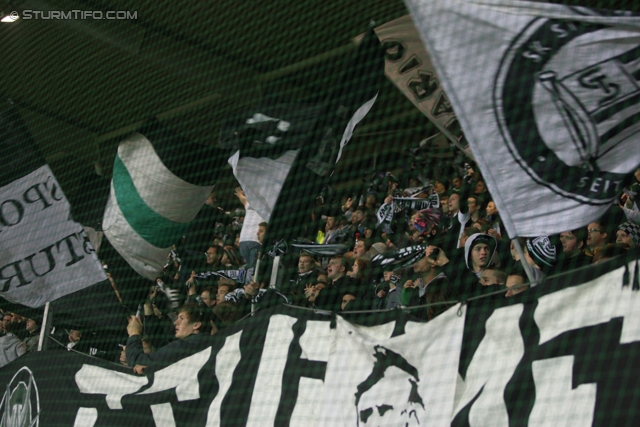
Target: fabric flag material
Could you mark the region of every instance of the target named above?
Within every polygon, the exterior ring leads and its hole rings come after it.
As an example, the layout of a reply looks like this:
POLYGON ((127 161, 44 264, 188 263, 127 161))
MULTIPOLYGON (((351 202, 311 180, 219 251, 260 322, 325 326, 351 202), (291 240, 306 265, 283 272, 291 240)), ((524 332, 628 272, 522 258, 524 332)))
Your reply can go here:
POLYGON ((385 53, 385 73, 387 77, 428 119, 433 122, 447 139, 462 149, 467 145, 459 123, 449 101, 445 95, 434 67, 409 14, 400 18, 375 28, 385 53))
POLYGON ((330 88, 327 96, 322 104, 312 131, 298 152, 280 192, 278 199, 271 216, 265 239, 266 244, 283 240, 289 241, 298 237, 316 198, 327 183, 335 165, 341 159, 343 148, 348 144, 358 123, 362 121, 373 106, 384 78, 384 57, 380 43, 374 32, 370 30, 365 35, 356 50, 346 60, 341 73, 330 88))
POLYGON ((53 173, 42 157, 16 108, 12 106, 0 115, 0 145, 7 161, 0 172, 0 229, 2 245, 0 252, 0 295, 9 301, 32 307, 38 307, 63 296, 105 280, 106 275, 81 225, 71 219, 70 206, 53 173))
POLYGON ((466 136, 510 237, 550 235, 587 224, 603 214, 622 190, 625 177, 640 164, 639 138, 640 124, 640 18, 626 12, 612 12, 579 7, 511 0, 467 1, 454 0, 406 0, 408 6, 466 136))
MULTIPOLYGON (((114 165, 111 189, 103 220, 103 230, 110 243, 116 250, 139 275, 154 281, 161 273, 172 246, 186 233, 190 222, 195 217, 213 188, 210 171, 197 179, 185 179, 184 176, 199 169, 197 164, 188 164, 197 151, 206 151, 206 147, 201 147, 170 134, 154 122, 120 143, 114 165), (189 165, 191 171, 184 166, 189 165)), ((207 168, 216 171, 210 164, 207 168)))
POLYGON ((335 350, 330 352, 325 381, 323 407, 333 409, 323 411, 319 425, 328 427, 343 426, 406 426, 449 426, 456 390, 457 369, 464 327, 464 315, 459 316, 458 305, 425 325, 407 321, 402 335, 392 336, 395 324, 386 324, 371 328, 358 327, 337 316, 335 350))
POLYGON ((637 253, 596 265, 580 276, 550 278, 547 283, 508 298, 470 300, 452 308, 427 323, 417 322, 401 310, 381 312, 371 316, 344 313, 336 318, 306 309, 282 305, 260 311, 210 336, 203 335, 191 342, 193 353, 180 360, 174 357, 149 363, 144 375, 133 375, 132 369, 72 351, 33 352, 0 368, 0 384, 4 384, 0 412, 13 425, 99 427, 136 426, 376 426, 566 426, 637 426, 640 421, 640 397, 636 389, 640 378, 640 323, 636 320, 640 304, 637 253))

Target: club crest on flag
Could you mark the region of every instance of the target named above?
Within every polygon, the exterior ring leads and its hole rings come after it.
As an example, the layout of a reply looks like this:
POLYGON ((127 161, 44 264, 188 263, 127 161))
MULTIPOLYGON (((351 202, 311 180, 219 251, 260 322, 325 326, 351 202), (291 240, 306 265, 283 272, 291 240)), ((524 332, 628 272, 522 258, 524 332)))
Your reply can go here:
POLYGON ((0 413, 2 414, 0 420, 0 427, 25 426, 35 427, 39 426, 40 404, 38 389, 30 369, 26 366, 19 369, 12 378, 9 384, 5 386, 6 390, 0 403, 0 413))
POLYGON ((601 25, 563 20, 538 18, 534 20, 519 33, 503 57, 494 87, 494 109, 501 132, 513 157, 532 179, 560 195, 591 205, 606 205, 621 189, 625 173, 636 165, 626 163, 636 161, 625 154, 636 149, 639 141, 640 121, 640 45, 636 43, 613 43, 603 56, 603 47, 593 42, 610 40, 620 36, 620 28, 614 29, 601 25))

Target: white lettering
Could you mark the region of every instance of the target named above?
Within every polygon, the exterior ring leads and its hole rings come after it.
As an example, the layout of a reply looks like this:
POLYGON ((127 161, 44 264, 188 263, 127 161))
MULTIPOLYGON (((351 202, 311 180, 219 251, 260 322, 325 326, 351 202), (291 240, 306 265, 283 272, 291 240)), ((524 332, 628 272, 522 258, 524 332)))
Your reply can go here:
POLYGON ((140 377, 109 370, 100 367, 85 364, 75 375, 75 380, 80 392, 87 394, 105 394, 107 406, 111 409, 122 409, 121 398, 125 395, 133 393, 148 383, 147 377, 140 377))
POLYGON ((592 183, 590 190, 592 192, 597 192, 600 190, 598 189, 602 180, 602 178, 596 178, 592 183))
MULTIPOLYGON (((565 332, 609 322, 613 317, 624 317, 623 326, 620 340, 621 344, 640 341, 640 326, 637 321, 637 314, 640 310, 640 292, 631 291, 630 286, 621 287, 624 273, 624 266, 582 285, 569 288, 543 296, 539 299, 539 303, 534 314, 534 319, 540 331, 540 346, 565 332), (573 301, 568 306, 565 301, 573 301)), ((634 261, 628 265, 631 274, 634 261)))
POLYGON ((153 385, 146 390, 136 394, 144 395, 172 389, 175 388, 177 399, 178 401, 193 400, 200 398, 199 391, 198 373, 207 362, 211 354, 211 347, 191 356, 185 358, 155 373, 153 385))
POLYGON ((570 427, 592 427, 596 400, 597 384, 582 384, 573 390, 572 383, 572 369, 574 361, 574 356, 564 356, 556 358, 534 361, 532 365, 532 371, 536 392, 535 404, 530 415, 528 427, 541 427, 551 425, 560 425, 570 427))
POLYGON ((176 427, 176 423, 173 414, 172 408, 170 403, 164 403, 160 404, 150 405, 150 407, 154 421, 157 427, 176 427))
POLYGON ((578 183, 577 187, 581 188, 588 184, 587 183, 589 179, 588 177, 584 177, 579 180, 579 185, 578 183))
POLYGON ((495 310, 485 324, 486 332, 484 338, 477 349, 467 370, 465 380, 460 379, 457 388, 453 414, 457 414, 470 402, 477 397, 469 413, 469 427, 479 426, 508 427, 509 423, 508 415, 504 397, 504 390, 524 354, 524 344, 519 327, 519 319, 523 311, 523 305, 519 304, 495 310), (496 355, 500 355, 500 363, 496 364, 496 355))
POLYGON ((262 355, 257 375, 246 427, 255 427, 269 426, 274 424, 276 413, 282 393, 282 379, 288 355, 290 344, 294 337, 292 327, 298 320, 294 317, 283 315, 274 315, 270 319, 262 355))
POLYGON ((234 371, 241 358, 239 343, 242 331, 230 336, 225 339, 225 343, 221 350, 217 353, 215 360, 215 372, 219 385, 218 393, 210 405, 207 417, 206 427, 216 427, 220 425, 220 410, 222 401, 231 385, 234 371))
POLYGON ((80 407, 75 418, 74 427, 93 427, 97 421, 98 413, 97 408, 92 408, 80 407))

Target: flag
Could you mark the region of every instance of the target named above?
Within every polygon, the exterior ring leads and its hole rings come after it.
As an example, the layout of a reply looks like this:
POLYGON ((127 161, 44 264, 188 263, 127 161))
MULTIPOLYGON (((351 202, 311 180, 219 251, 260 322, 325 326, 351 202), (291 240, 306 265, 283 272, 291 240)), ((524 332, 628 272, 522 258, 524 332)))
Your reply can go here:
POLYGON ((52 171, 42 157, 16 107, 11 106, 0 115, 0 145, 4 154, 3 168, 0 172, 0 231, 2 246, 0 253, 0 295, 11 302, 33 307, 38 307, 63 296, 105 280, 106 275, 82 226, 72 219, 70 205, 52 171))
POLYGON ((276 96, 266 98, 253 108, 233 117, 228 118, 223 122, 220 134, 220 147, 234 152, 228 161, 238 182, 242 188, 252 209, 256 211, 265 222, 269 221, 280 192, 293 163, 300 150, 310 139, 322 107, 322 102, 297 103, 276 96))
POLYGON ((109 242, 118 253, 140 276, 153 280, 160 276, 172 246, 186 233, 190 222, 195 217, 213 188, 214 181, 219 169, 216 165, 216 153, 212 148, 195 144, 171 132, 156 121, 152 121, 119 144, 114 163, 110 194, 103 216, 103 231, 109 242))
POLYGON ((471 148, 510 237, 549 235, 582 226, 602 216, 622 190, 626 176, 640 164, 639 138, 640 124, 640 18, 626 12, 612 12, 578 7, 510 0, 471 1, 447 0, 407 0, 408 6, 471 148))
MULTIPOLYGON (((455 144, 461 149, 467 145, 458 121, 449 101, 445 95, 434 67, 413 23, 410 14, 375 28, 385 54, 385 73, 387 77, 440 131, 450 142, 455 144)), ((421 141, 420 146, 424 145, 425 141, 421 141)))
POLYGON ((365 35, 355 52, 346 60, 341 73, 328 91, 327 95, 320 108, 314 125, 295 157, 272 212, 265 240, 267 244, 284 240, 288 241, 299 236, 303 227, 308 221, 308 216, 316 198, 327 183, 335 165, 341 159, 343 149, 349 142, 358 123, 363 120, 376 101, 379 89, 384 79, 384 58, 380 43, 374 32, 370 30, 365 35))

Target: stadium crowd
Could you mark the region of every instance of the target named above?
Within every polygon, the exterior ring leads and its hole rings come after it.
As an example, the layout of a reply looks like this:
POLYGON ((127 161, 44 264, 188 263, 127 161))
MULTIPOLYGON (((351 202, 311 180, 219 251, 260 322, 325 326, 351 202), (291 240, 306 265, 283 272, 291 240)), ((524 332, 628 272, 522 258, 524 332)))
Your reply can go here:
MULTIPOLYGON (((506 233, 497 208, 480 174, 469 163, 428 179, 417 173, 376 173, 357 191, 339 195, 329 187, 324 190, 309 213, 304 235, 281 257, 285 268, 280 272, 277 287, 270 286, 270 274, 265 274, 273 259, 263 248, 265 232, 269 226, 250 206, 241 188, 236 188, 237 205, 219 206, 213 192, 184 237, 173 246, 163 271, 149 291, 147 299, 130 318, 126 331, 122 331, 122 351, 114 361, 132 367, 138 373, 144 373, 147 367, 178 359, 196 349, 202 338, 214 334, 259 309, 282 303, 331 312, 358 311, 374 316, 381 310, 409 308, 413 316, 429 321, 459 301, 480 296, 487 298, 512 298, 534 286, 544 286, 545 277, 561 274, 623 254, 640 243, 640 211, 636 202, 640 183, 640 168, 614 207, 601 219, 556 235, 519 239, 524 257, 534 281, 530 281, 516 248, 506 233)), ((0 324, 0 367, 37 347, 41 319, 30 319, 6 311, 0 324)), ((59 343, 54 349, 74 350, 100 356, 100 352, 82 341, 88 331, 65 329, 50 332, 59 343)), ((115 298, 125 305, 118 290, 118 278, 108 274, 115 298)))

